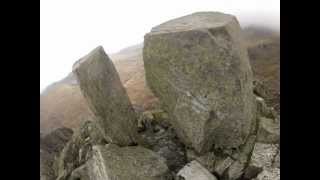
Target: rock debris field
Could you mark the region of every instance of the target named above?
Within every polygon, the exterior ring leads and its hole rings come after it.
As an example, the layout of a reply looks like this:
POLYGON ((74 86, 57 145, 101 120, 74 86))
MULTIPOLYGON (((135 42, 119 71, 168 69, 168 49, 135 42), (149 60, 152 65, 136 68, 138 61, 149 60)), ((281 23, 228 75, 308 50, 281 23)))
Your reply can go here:
POLYGON ((171 20, 153 28, 145 36, 143 48, 143 60, 147 85, 159 100, 159 107, 146 111, 133 107, 113 63, 102 47, 98 46, 87 55, 76 62, 73 67, 73 73, 76 75, 82 94, 94 115, 74 131, 67 128, 59 128, 46 135, 40 134, 40 180, 252 180, 280 180, 280 115, 272 108, 267 106, 265 100, 260 96, 261 88, 255 85, 246 47, 243 42, 240 26, 235 16, 216 12, 199 12, 171 20))

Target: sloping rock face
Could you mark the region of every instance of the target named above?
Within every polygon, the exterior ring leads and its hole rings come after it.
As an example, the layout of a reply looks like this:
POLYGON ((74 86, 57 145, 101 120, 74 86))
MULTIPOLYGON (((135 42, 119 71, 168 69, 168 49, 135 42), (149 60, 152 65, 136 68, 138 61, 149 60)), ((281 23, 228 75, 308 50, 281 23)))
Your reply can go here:
POLYGON ((73 132, 71 129, 65 128, 59 128, 48 134, 43 137, 40 136, 40 179, 43 180, 54 180, 56 177, 54 167, 54 163, 59 154, 62 150, 66 144, 71 138, 73 132))
POLYGON ((144 148, 139 146, 124 147, 120 147, 114 144, 110 144, 106 146, 93 146, 93 154, 92 158, 86 164, 86 168, 81 168, 86 172, 77 174, 87 176, 89 180, 104 180, 108 179, 129 180, 168 180, 172 177, 169 172, 168 168, 165 163, 163 158, 158 155, 150 150, 144 148))
POLYGON ((78 168, 85 164, 88 159, 92 157, 92 146, 101 144, 103 145, 107 143, 104 138, 98 125, 95 121, 87 121, 82 124, 75 132, 70 140, 66 145, 55 162, 56 169, 55 173, 57 174, 57 180, 64 180, 69 179, 70 175, 78 168))
POLYGON ((255 120, 255 104, 252 86, 252 74, 246 50, 242 44, 241 34, 241 30, 237 20, 234 16, 212 12, 203 12, 193 14, 169 21, 154 28, 145 36, 143 56, 147 83, 150 88, 160 100, 164 108, 169 114, 172 123, 179 137, 186 145, 194 148, 197 152, 204 153, 209 151, 213 146, 231 149, 237 148, 244 143, 251 129, 253 120, 255 120))
POLYGON ((104 51, 102 47, 98 47, 74 64, 73 69, 73 73, 76 74, 82 93, 87 101, 90 108, 95 115, 105 135, 106 139, 110 142, 123 146, 135 144, 137 141, 137 128, 135 123, 136 115, 132 107, 125 89, 121 83, 119 76, 112 62, 104 51))

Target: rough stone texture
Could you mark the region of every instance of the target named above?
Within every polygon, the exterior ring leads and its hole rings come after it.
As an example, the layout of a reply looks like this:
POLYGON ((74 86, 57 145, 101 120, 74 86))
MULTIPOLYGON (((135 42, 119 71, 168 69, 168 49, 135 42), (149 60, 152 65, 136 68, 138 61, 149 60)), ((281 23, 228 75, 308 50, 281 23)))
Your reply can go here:
MULTIPOLYGON (((220 168, 218 166, 217 159, 220 157, 218 157, 213 153, 215 152, 210 152, 206 154, 195 158, 196 162, 197 161, 203 166, 211 172, 217 172, 215 171, 220 168)), ((219 174, 218 172, 217 174, 219 174)))
POLYGON ((178 177, 181 177, 185 179, 183 180, 217 180, 217 178, 212 174, 198 162, 197 161, 193 161, 189 163, 178 172, 178 177))
POLYGON ((71 139, 73 132, 71 129, 62 127, 64 128, 59 128, 46 135, 45 135, 42 137, 40 137, 40 149, 47 151, 49 153, 54 153, 56 154, 62 151, 62 150, 68 141, 71 139))
POLYGON ((76 74, 82 92, 90 108, 95 115, 108 141, 123 146, 129 145, 137 143, 138 139, 137 134, 136 115, 132 107, 125 89, 121 83, 119 76, 112 62, 104 51, 101 46, 95 49, 87 55, 74 64, 73 69, 74 74, 76 74))
POLYGON ((43 180, 54 180, 56 177, 55 170, 53 166, 55 160, 66 144, 71 138, 73 132, 71 129, 65 128, 59 128, 42 137, 40 133, 40 179, 43 180))
POLYGON ((44 150, 40 149, 40 180, 54 180, 55 178, 55 174, 53 169, 52 166, 54 159, 53 155, 44 150))
POLYGON ((90 178, 88 174, 88 169, 87 164, 85 164, 81 166, 73 171, 70 177, 70 178, 67 179, 69 180, 90 180, 90 178))
POLYGON ((274 159, 277 154, 278 151, 278 147, 276 145, 272 144, 270 144, 256 143, 251 157, 250 166, 263 167, 268 167, 272 166, 273 159, 274 159))
POLYGON ((88 174, 89 180, 104 180, 108 179, 127 180, 168 180, 172 177, 169 173, 168 167, 166 165, 164 159, 152 151, 139 146, 124 147, 120 147, 116 145, 110 144, 106 146, 93 146, 93 157, 87 162, 86 167, 88 174))
POLYGON ((257 141, 263 143, 279 143, 280 141, 280 121, 279 123, 278 119, 273 119, 261 117, 259 119, 259 125, 257 137, 257 141))
POLYGON ((56 173, 58 177, 57 180, 64 180, 68 179, 75 169, 86 163, 86 162, 91 156, 92 146, 99 144, 104 144, 108 143, 104 139, 101 131, 98 127, 95 121, 87 121, 82 124, 75 132, 71 139, 65 147, 58 158, 55 163, 56 169, 56 173))
POLYGON ((260 97, 264 98, 268 98, 270 95, 270 93, 264 85, 263 83, 256 79, 253 82, 253 87, 254 87, 253 89, 255 94, 260 97))
POLYGON ((179 137, 186 145, 194 148, 197 152, 202 153, 208 152, 214 143, 216 147, 231 148, 237 148, 244 143, 249 133, 251 126, 251 122, 255 117, 255 103, 253 94, 252 73, 246 50, 242 44, 241 31, 239 24, 234 16, 213 12, 201 12, 182 17, 162 24, 154 28, 145 36, 143 56, 147 83, 156 96, 159 98, 164 108, 168 113, 179 137))
POLYGON ((275 167, 280 168, 280 149, 279 149, 277 154, 274 159, 273 162, 272 166, 275 167))
POLYGON ((244 164, 239 161, 235 161, 228 169, 228 172, 227 170, 225 175, 224 173, 224 178, 222 179, 231 180, 235 180, 239 179, 242 175, 244 171, 245 165, 246 164, 244 164))
POLYGON ((273 119, 277 118, 277 114, 276 111, 271 108, 269 108, 266 104, 265 100, 262 98, 258 96, 256 96, 257 115, 257 117, 265 117, 273 119))
POLYGON ((160 111, 151 111, 147 111, 140 116, 145 117, 140 119, 145 119, 140 123, 143 128, 141 128, 140 134, 143 140, 148 144, 150 149, 158 154, 165 159, 165 161, 169 169, 175 173, 183 167, 187 162, 186 154, 184 149, 184 145, 180 142, 173 128, 168 126, 168 125, 165 121, 165 116, 159 115, 160 111), (156 113, 159 116, 155 116, 156 113))
POLYGON ((257 130, 256 121, 253 121, 252 130, 251 128, 250 134, 246 141, 244 145, 243 145, 238 149, 230 150, 218 149, 214 149, 213 152, 209 152, 203 155, 200 155, 193 151, 189 149, 187 150, 187 154, 189 157, 189 159, 193 158, 206 168, 212 173, 216 175, 220 179, 229 180, 238 179, 244 174, 250 159, 254 146, 256 142, 256 136, 257 130))
MULTIPOLYGON (((273 172, 268 172, 270 171, 268 169, 278 168, 276 163, 277 159, 277 157, 280 151, 278 145, 272 144, 268 144, 260 143, 256 142, 254 147, 249 164, 245 171, 243 175, 244 179, 250 179, 255 178, 262 173, 265 174, 269 174, 270 177, 270 173, 272 174, 273 172)), ((260 176, 259 180, 260 178, 264 179, 260 176)))
POLYGON ((278 168, 265 168, 257 177, 252 180, 280 180, 280 169, 278 168))

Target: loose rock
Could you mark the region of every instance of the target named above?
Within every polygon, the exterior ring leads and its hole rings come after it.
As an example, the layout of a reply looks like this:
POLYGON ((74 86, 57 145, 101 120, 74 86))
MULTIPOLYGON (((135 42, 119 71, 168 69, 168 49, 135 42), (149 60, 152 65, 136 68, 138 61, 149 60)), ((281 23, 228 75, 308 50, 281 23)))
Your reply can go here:
POLYGON ((281 142, 280 141, 280 123, 277 119, 273 119, 261 117, 259 119, 259 126, 258 130, 257 141, 263 143, 273 143, 273 144, 281 142))
POLYGON ((280 169, 278 168, 267 168, 265 169, 255 178, 252 180, 280 180, 280 169))
POLYGON ((71 139, 64 148, 59 157, 55 162, 55 164, 57 167, 56 173, 58 177, 57 180, 67 180, 70 176, 73 171, 79 167, 86 163, 86 162, 91 156, 92 146, 99 144, 104 144, 108 143, 104 139, 102 133, 98 127, 95 121, 86 121, 79 127, 73 135, 71 139))
POLYGON ((264 167, 268 167, 272 166, 272 163, 275 156, 276 156, 278 151, 278 147, 276 145, 272 144, 270 144, 256 143, 252 154, 250 164, 251 166, 264 167))
POLYGON ((54 163, 59 154, 62 150, 66 144, 71 138, 73 132, 71 129, 65 128, 59 128, 46 135, 41 136, 43 135, 40 134, 40 179, 43 180, 54 180, 56 177, 55 169, 54 167, 54 163))
POLYGON ((164 159, 155 153, 150 150, 138 146, 124 147, 120 147, 116 145, 110 144, 106 146, 93 146, 93 157, 87 163, 87 167, 89 180, 104 180, 108 179, 131 180, 170 180, 172 177, 169 172, 168 168, 165 163, 164 159))
POLYGON ((218 179, 205 168, 199 163, 196 161, 192 161, 179 171, 177 175, 179 179, 179 177, 181 177, 185 180, 216 180, 218 179))

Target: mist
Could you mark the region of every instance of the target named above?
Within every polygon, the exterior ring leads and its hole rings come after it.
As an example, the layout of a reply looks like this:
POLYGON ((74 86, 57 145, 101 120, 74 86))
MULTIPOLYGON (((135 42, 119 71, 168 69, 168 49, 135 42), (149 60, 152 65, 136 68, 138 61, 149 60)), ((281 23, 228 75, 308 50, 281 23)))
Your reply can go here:
POLYGON ((143 37, 153 27, 168 20, 200 11, 218 11, 237 16, 242 27, 253 25, 264 26, 280 32, 280 0, 226 0, 222 1, 212 0, 184 1, 174 1, 170 0, 156 1, 141 0, 139 1, 120 0, 114 1, 92 0, 50 0, 41 0, 40 15, 40 92, 52 83, 63 78, 70 72, 73 63, 99 45, 102 45, 107 53, 111 54, 129 46, 143 42, 143 37))

